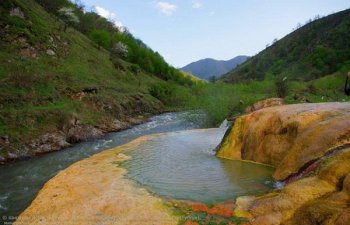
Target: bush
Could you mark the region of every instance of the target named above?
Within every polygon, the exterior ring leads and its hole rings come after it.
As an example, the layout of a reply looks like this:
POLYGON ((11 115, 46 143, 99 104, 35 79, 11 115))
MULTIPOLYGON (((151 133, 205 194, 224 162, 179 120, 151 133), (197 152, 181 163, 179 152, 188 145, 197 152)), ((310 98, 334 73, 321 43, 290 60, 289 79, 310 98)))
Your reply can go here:
POLYGON ((98 46, 98 48, 102 47, 108 50, 110 49, 111 39, 109 32, 108 32, 104 30, 93 30, 89 35, 90 39, 95 42, 98 46))
POLYGON ((141 70, 140 66, 136 64, 132 64, 130 67, 130 70, 134 73, 138 74, 141 70))
POLYGON ((286 97, 288 93, 288 88, 287 79, 285 76, 283 79, 277 78, 275 82, 276 92, 277 96, 281 98, 282 98, 286 97))
POLYGON ((150 86, 149 91, 152 96, 158 99, 164 103, 166 104, 168 101, 170 96, 172 96, 174 92, 174 88, 172 85, 165 83, 161 83, 163 84, 154 84, 150 86))

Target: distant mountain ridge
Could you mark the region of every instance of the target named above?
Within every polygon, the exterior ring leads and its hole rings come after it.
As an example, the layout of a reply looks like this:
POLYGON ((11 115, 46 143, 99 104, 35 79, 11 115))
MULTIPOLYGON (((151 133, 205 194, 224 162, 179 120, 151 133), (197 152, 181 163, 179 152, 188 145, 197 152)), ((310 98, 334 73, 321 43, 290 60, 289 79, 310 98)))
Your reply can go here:
POLYGON ((210 58, 203 59, 195 62, 193 62, 179 69, 190 73, 191 73, 199 78, 208 80, 209 78, 213 76, 218 77, 225 74, 235 68, 239 65, 243 63, 250 57, 247 56, 241 55, 226 61, 224 60, 217 60, 210 58))

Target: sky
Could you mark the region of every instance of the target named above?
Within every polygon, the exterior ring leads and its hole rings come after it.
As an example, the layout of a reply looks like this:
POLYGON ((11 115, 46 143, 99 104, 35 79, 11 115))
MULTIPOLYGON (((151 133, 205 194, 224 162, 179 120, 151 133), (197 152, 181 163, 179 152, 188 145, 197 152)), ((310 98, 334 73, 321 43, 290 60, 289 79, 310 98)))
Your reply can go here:
POLYGON ((87 10, 93 10, 102 16, 114 21, 119 26, 125 26, 133 35, 141 40, 155 51, 157 51, 165 58, 167 62, 176 67, 181 67, 198 60, 206 58, 212 58, 220 60, 227 60, 239 55, 253 56, 262 50, 276 38, 280 39, 295 29, 298 23, 303 24, 308 20, 318 15, 324 16, 350 8, 350 0, 81 0, 85 5, 87 10))

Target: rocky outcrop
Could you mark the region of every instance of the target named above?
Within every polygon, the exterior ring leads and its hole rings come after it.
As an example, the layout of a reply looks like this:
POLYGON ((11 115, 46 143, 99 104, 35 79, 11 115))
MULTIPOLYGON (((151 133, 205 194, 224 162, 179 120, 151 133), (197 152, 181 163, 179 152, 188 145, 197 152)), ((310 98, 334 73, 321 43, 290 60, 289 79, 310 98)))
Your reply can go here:
POLYGON ((279 106, 263 109, 241 117, 237 118, 235 124, 224 140, 216 156, 239 160, 249 160, 272 165, 276 167, 273 177, 285 184, 284 189, 258 197, 241 197, 237 199, 236 215, 250 218, 251 224, 299 224, 349 224, 348 216, 350 200, 349 196, 350 164, 350 103, 323 103, 319 104, 303 104, 279 106))
POLYGON ((275 106, 279 106, 284 104, 284 100, 281 98, 271 98, 263 100, 257 102, 250 106, 245 109, 246 114, 247 113, 250 113, 261 109, 275 106))
POLYGON ((221 148, 217 153, 217 156, 230 159, 243 159, 272 165, 277 168, 273 176, 277 180, 285 180, 290 176, 298 174, 300 169, 312 162, 326 155, 331 152, 337 147, 350 142, 350 103, 320 103, 318 104, 297 104, 266 108, 241 117, 237 118, 234 126, 223 142, 221 148))
POLYGON ((166 225, 177 224, 178 218, 173 216, 161 200, 151 195, 144 189, 138 187, 129 180, 125 178, 126 170, 117 165, 123 161, 129 158, 120 152, 140 143, 148 138, 143 137, 125 145, 97 154, 87 159, 78 162, 61 172, 48 182, 44 186, 30 206, 21 214, 15 223, 16 225, 59 224, 103 224, 107 225, 117 224, 121 225, 126 224, 152 224, 166 225))

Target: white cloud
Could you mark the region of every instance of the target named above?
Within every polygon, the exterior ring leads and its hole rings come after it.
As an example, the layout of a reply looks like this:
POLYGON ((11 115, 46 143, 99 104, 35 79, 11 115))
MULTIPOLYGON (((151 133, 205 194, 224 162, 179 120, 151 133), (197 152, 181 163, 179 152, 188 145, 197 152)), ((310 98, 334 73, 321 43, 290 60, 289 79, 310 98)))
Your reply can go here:
POLYGON ((166 2, 159 1, 155 3, 155 7, 160 10, 163 14, 170 16, 171 15, 177 10, 177 6, 174 4, 173 4, 166 2))
POLYGON ((196 0, 195 0, 193 1, 192 2, 192 7, 196 9, 198 9, 202 7, 202 3, 200 1, 196 0))
POLYGON ((105 9, 102 7, 98 6, 94 6, 94 8, 97 14, 105 18, 109 19, 113 19, 115 16, 115 14, 110 12, 106 9, 105 9))
POLYGON ((94 6, 94 10, 95 10, 97 14, 109 20, 117 27, 122 28, 123 26, 122 22, 119 21, 114 18, 116 18, 116 14, 111 12, 104 8, 99 6, 94 6))

